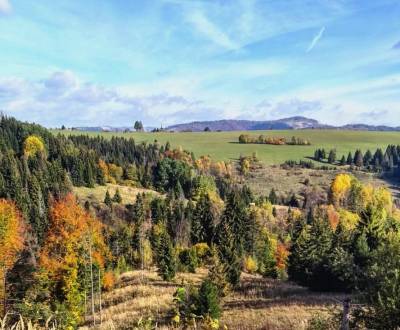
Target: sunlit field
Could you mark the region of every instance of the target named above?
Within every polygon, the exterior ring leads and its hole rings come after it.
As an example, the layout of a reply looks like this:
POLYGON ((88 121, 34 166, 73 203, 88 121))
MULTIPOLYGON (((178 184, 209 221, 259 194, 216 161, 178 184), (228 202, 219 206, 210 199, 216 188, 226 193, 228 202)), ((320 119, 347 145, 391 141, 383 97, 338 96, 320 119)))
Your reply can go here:
POLYGON ((84 134, 91 136, 95 136, 100 134, 106 138, 110 138, 113 136, 122 136, 128 138, 132 137, 139 142, 145 141, 150 142, 156 140, 161 143, 166 143, 168 140, 174 148, 180 146, 183 148, 194 152, 196 157, 203 155, 209 155, 216 160, 229 160, 236 159, 241 155, 250 155, 255 151, 259 159, 266 164, 280 164, 287 160, 298 160, 313 156, 315 149, 320 148, 331 149, 336 148, 338 158, 348 153, 360 149, 364 152, 369 149, 374 152, 378 147, 385 148, 389 144, 398 144, 400 141, 400 132, 343 131, 339 130, 299 130, 265 131, 256 131, 240 132, 236 131, 226 132, 178 132, 170 133, 166 132, 160 133, 137 132, 133 133, 98 132, 66 131, 53 130, 54 133, 71 134, 79 135, 84 134), (237 143, 240 134, 248 134, 251 136, 257 136, 262 134, 266 136, 281 137, 291 138, 293 136, 300 137, 311 141, 311 146, 302 146, 280 145, 282 146, 259 144, 241 144, 237 143))

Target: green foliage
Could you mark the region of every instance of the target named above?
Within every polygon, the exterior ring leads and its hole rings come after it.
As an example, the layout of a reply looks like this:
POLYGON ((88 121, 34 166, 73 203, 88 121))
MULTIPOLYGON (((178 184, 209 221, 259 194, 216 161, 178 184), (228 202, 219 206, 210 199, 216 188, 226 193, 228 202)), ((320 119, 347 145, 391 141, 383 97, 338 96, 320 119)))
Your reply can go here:
POLYGON ((191 219, 191 240, 193 244, 204 242, 209 245, 213 242, 215 229, 215 210, 213 209, 213 205, 208 193, 200 194, 200 197, 193 211, 191 219))
POLYGON ((120 204, 122 201, 122 197, 121 197, 119 189, 117 188, 112 200, 114 202, 120 204))
POLYGON ((199 263, 198 262, 197 254, 196 253, 196 249, 192 247, 192 248, 183 249, 179 254, 179 260, 184 269, 192 273, 195 273, 199 263))
POLYGON ((105 195, 104 202, 107 206, 111 208, 112 206, 112 201, 109 191, 107 190, 105 195))
POLYGON ((175 276, 176 270, 176 266, 175 253, 172 244, 170 236, 166 230, 162 230, 159 237, 157 249, 157 259, 158 273, 164 280, 168 281, 172 280, 175 276))

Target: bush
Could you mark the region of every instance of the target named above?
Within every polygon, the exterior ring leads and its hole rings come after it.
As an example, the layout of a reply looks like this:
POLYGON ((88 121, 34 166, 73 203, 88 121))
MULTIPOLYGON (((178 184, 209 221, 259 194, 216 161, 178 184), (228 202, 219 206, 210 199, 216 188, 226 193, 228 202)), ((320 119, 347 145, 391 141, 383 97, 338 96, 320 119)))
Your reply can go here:
POLYGON ((202 283, 199 290, 198 295, 196 306, 196 315, 205 317, 209 317, 214 320, 219 318, 221 316, 221 312, 220 299, 218 293, 218 289, 216 285, 209 279, 205 279, 202 283))
POLYGON ((192 273, 196 273, 196 267, 198 267, 198 261, 196 251, 193 247, 189 249, 185 249, 180 252, 178 257, 181 265, 184 266, 184 270, 186 270, 192 273))
POLYGON ((244 263, 244 270, 249 273, 251 273, 251 274, 256 272, 258 268, 256 260, 253 257, 249 256, 245 258, 244 263))

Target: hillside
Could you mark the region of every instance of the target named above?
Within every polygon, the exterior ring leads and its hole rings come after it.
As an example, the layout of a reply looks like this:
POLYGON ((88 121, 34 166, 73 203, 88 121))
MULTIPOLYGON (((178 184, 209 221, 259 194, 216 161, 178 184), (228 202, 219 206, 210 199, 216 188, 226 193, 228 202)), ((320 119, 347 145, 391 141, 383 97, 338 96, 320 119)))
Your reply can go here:
POLYGON ((334 126, 321 123, 317 120, 295 115, 294 117, 285 118, 276 120, 260 121, 236 120, 198 121, 173 125, 168 127, 167 130, 174 131, 191 131, 195 132, 204 131, 207 127, 212 131, 230 131, 253 130, 283 130, 316 129, 330 129, 364 131, 400 131, 400 127, 396 127, 381 125, 376 126, 359 123, 353 124, 348 124, 341 126, 334 126))
POLYGON ((328 126, 320 124, 317 120, 307 118, 305 117, 298 116, 294 117, 286 118, 276 120, 260 121, 238 120, 228 120, 206 121, 199 121, 174 125, 168 127, 167 130, 182 131, 203 131, 207 127, 213 131, 229 131, 252 130, 275 130, 294 129, 317 128, 322 128, 328 126))

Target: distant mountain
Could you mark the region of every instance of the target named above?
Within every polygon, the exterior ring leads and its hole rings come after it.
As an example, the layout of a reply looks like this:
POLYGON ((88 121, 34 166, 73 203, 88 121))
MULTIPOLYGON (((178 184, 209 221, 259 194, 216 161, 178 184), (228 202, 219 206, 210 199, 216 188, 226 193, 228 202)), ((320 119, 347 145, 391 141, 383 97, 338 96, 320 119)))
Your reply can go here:
POLYGON ((346 124, 348 125, 341 126, 340 129, 349 130, 354 130, 373 131, 400 131, 400 126, 394 127, 382 125, 374 126, 375 125, 357 124, 346 124))
POLYGON ((167 129, 172 131, 203 131, 207 127, 212 131, 230 131, 253 130, 277 130, 300 129, 327 128, 334 128, 330 126, 321 124, 316 120, 300 116, 294 116, 296 117, 285 118, 276 120, 262 121, 234 120, 201 121, 174 125, 168 127, 167 129))
MULTIPOLYGON (((104 126, 92 126, 88 127, 74 127, 70 129, 80 131, 97 132, 133 132, 135 131, 133 127, 122 127, 104 126)), ((146 131, 150 131, 154 129, 156 127, 145 127, 144 130, 146 131)))
MULTIPOLYGON (((207 127, 212 131, 238 131, 261 130, 288 130, 311 129, 336 129, 347 130, 370 131, 400 131, 400 126, 394 127, 382 125, 353 124, 349 124, 341 126, 335 126, 323 124, 316 120, 300 116, 292 117, 274 120, 262 121, 238 120, 226 120, 204 121, 198 121, 173 125, 166 128, 167 131, 190 131, 197 132, 204 131, 207 127)), ((95 127, 74 127, 72 130, 102 132, 131 132, 135 130, 131 127, 93 126, 95 127)), ((145 127, 146 132, 152 131, 155 127, 145 127)))

